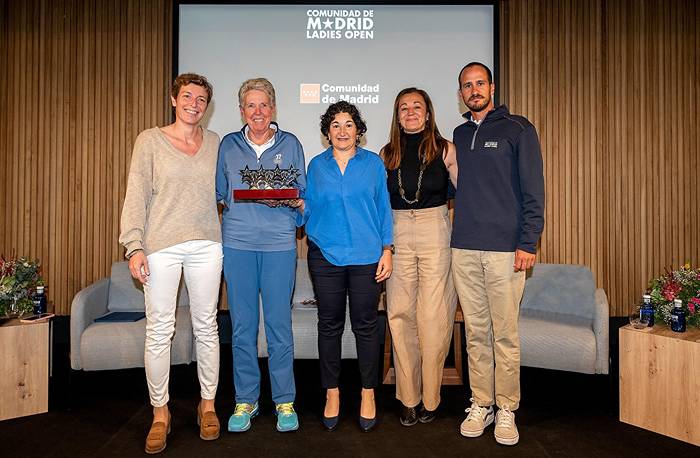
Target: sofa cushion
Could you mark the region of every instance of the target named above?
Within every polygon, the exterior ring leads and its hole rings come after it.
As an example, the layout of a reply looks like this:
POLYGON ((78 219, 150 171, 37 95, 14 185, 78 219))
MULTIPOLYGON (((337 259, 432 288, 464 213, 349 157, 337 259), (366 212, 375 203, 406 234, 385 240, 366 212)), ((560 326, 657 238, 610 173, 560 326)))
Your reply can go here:
POLYGON ((129 270, 128 262, 125 261, 121 262, 116 262, 112 265, 108 298, 108 309, 111 311, 121 311, 144 310, 144 298, 143 287, 137 280, 133 279, 129 270))
POLYGON ((559 264, 536 264, 531 277, 526 281, 524 294, 521 304, 521 313, 524 317, 548 319, 573 324, 591 324, 596 312, 595 299, 595 283, 591 272, 586 266, 559 264))
MULTIPOLYGON (((143 285, 132 277, 128 265, 128 261, 114 262, 111 270, 108 303, 108 307, 109 311, 125 311, 144 310, 145 308, 143 285)), ((189 301, 187 290, 184 281, 184 274, 180 282, 177 306, 188 305, 189 301)))
POLYGON ((596 374, 596 362, 597 352, 595 335, 591 327, 530 318, 521 315, 519 322, 519 332, 521 344, 521 365, 525 366, 568 371, 591 374, 596 374))
MULTIPOLYGON (((81 336, 80 347, 81 365, 84 370, 106 370, 139 367, 144 367, 144 357, 146 318, 135 322, 103 323, 94 323, 88 326, 81 336)), ((189 307, 177 307, 175 334, 172 342, 171 353, 171 364, 184 364, 192 361, 192 352, 193 342, 189 307)))

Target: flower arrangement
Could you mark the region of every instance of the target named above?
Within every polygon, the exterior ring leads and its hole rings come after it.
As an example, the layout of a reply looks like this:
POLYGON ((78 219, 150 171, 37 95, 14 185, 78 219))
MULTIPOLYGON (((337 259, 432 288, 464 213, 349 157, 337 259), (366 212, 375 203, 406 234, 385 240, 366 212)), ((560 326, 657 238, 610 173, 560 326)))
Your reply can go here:
POLYGON ((32 260, 22 257, 18 259, 8 259, 0 255, 0 316, 14 315, 18 316, 32 311, 33 305, 31 298, 32 293, 37 286, 44 284, 40 274, 40 265, 38 260, 32 260))
POLYGON ((692 269, 688 262, 677 270, 667 272, 663 275, 650 281, 648 289, 655 312, 655 319, 661 320, 670 325, 674 299, 681 299, 686 316, 686 321, 688 326, 700 327, 700 268, 692 269))

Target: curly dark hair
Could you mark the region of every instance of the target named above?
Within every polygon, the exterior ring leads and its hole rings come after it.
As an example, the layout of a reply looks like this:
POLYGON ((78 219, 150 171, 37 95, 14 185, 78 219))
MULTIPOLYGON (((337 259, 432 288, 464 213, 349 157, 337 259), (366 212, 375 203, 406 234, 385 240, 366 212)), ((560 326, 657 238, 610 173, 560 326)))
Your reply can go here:
POLYGON ((361 136, 368 130, 365 122, 362 118, 360 113, 356 106, 346 101, 340 101, 330 105, 324 114, 320 116, 321 121, 320 123, 321 133, 330 141, 329 134, 330 126, 336 115, 340 113, 346 113, 350 115, 357 129, 356 145, 359 145, 361 136))

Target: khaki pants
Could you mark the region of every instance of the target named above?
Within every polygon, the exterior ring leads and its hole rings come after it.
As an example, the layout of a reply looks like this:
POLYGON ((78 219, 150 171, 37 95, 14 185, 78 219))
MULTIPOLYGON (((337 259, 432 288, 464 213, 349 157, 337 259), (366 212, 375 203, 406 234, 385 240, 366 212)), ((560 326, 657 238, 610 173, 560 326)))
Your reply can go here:
POLYGON ((452 249, 452 267, 454 280, 464 316, 467 335, 467 345, 469 368, 469 380, 473 398, 479 406, 486 407, 496 403, 499 408, 507 406, 512 410, 519 408, 520 396, 520 342, 518 332, 519 307, 524 288, 525 271, 513 272, 515 252, 498 252, 452 249))
POLYGON ((395 254, 393 258, 393 274, 387 281, 387 314, 393 342, 394 364, 396 375, 396 396, 406 407, 416 407, 422 400, 427 410, 435 410, 440 402, 440 391, 443 367, 450 343, 456 305, 456 294, 450 272, 451 252, 449 247, 451 227, 446 205, 434 208, 415 210, 393 210, 395 254))

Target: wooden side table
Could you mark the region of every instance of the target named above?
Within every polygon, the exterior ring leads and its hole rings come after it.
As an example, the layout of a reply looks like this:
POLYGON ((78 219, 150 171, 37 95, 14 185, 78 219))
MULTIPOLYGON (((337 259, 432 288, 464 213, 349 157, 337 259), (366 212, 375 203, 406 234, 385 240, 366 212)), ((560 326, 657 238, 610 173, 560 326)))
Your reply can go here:
POLYGON ((700 358, 700 328, 689 329, 684 333, 673 333, 668 326, 658 324, 653 327, 638 330, 628 325, 619 329, 620 385, 620 421, 700 446, 700 358))
MULTIPOLYGON (((452 343, 454 358, 454 367, 445 366, 443 370, 442 385, 462 385, 464 382, 462 366, 462 325, 464 321, 461 308, 458 304, 454 321, 452 343)), ((387 320, 385 334, 385 340, 383 364, 383 375, 382 379, 384 384, 395 384, 395 370, 392 364, 392 340, 389 325, 387 320)))
POLYGON ((48 321, 38 323, 26 324, 20 323, 18 318, 0 325, 0 420, 7 419, 48 412, 48 404, 50 325, 48 321))

